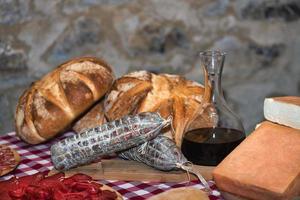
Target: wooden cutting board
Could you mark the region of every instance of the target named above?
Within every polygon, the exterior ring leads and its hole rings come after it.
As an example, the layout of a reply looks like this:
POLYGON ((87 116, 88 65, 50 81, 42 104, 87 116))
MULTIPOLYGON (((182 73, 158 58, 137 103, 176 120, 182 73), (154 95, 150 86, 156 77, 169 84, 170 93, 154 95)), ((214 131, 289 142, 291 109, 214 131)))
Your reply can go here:
MULTIPOLYGON (((66 176, 70 176, 77 173, 84 173, 92 177, 97 180, 101 179, 112 180, 137 181, 163 182, 183 182, 189 180, 186 172, 180 170, 176 171, 165 172, 157 170, 144 164, 134 161, 125 160, 117 159, 110 159, 108 160, 102 160, 101 162, 93 163, 92 164, 79 167, 66 171, 65 174, 66 176)), ((199 171, 206 180, 212 180, 212 171, 214 167, 194 165, 195 169, 199 171)), ((246 199, 221 191, 222 195, 225 200, 246 200, 246 199)), ((197 180, 196 175, 190 174, 191 180, 197 180)), ((49 175, 58 173, 56 169, 50 171, 49 175)))
MULTIPOLYGON (((103 160, 100 162, 75 168, 67 171, 65 173, 67 176, 78 173, 84 173, 96 179, 118 180, 137 181, 165 182, 178 182, 189 181, 187 173, 181 170, 175 171, 166 172, 160 171, 141 163, 134 161, 125 160, 117 159, 110 159, 108 160, 103 160)), ((211 173, 214 167, 205 166, 201 166, 196 165, 193 167, 199 171, 206 180, 212 180, 212 175, 211 173)), ((190 174, 191 180, 197 180, 196 175, 190 174)), ((57 170, 53 170, 49 173, 52 174, 57 173, 57 170)))

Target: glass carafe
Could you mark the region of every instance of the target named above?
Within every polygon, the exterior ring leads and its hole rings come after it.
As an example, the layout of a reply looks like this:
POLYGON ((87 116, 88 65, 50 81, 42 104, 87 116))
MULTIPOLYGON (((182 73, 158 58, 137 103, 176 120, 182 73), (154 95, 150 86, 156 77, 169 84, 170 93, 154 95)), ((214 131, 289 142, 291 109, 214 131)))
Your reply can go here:
POLYGON ((238 145, 245 139, 245 132, 241 121, 237 115, 229 108, 224 98, 221 83, 222 72, 225 58, 225 53, 218 51, 206 51, 200 53, 200 57, 202 68, 204 69, 205 81, 205 89, 202 101, 202 107, 199 111, 199 116, 193 123, 192 129, 190 129, 185 133, 182 145, 182 151, 186 158, 195 164, 214 166, 218 164, 238 145))

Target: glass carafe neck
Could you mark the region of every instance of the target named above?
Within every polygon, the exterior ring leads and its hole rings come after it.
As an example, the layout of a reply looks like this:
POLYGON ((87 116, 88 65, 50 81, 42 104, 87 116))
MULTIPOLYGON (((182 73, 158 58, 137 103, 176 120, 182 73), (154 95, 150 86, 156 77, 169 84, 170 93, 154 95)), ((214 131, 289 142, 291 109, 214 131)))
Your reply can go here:
POLYGON ((208 74, 211 75, 215 75, 222 74, 223 67, 226 53, 218 51, 206 51, 200 53, 200 57, 202 65, 204 65, 205 69, 206 69, 208 74))
POLYGON ((224 53, 217 51, 204 51, 206 52, 201 52, 200 55, 201 62, 203 66, 202 66, 205 71, 206 76, 209 86, 211 92, 210 101, 212 103, 223 99, 223 94, 221 82, 223 67, 224 62, 225 58, 225 53, 224 53))
POLYGON ((211 93, 210 102, 212 103, 216 103, 216 102, 221 100, 221 102, 224 97, 223 98, 223 94, 221 82, 221 74, 215 75, 217 74, 208 74, 208 82, 211 89, 211 93))

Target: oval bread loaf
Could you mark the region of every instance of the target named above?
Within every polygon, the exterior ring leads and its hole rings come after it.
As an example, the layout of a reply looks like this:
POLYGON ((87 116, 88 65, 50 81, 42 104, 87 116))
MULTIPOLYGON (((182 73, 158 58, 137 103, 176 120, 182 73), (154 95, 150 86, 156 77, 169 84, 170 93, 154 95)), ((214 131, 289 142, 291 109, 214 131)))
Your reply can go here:
POLYGON ((32 84, 30 88, 26 90, 20 98, 16 110, 15 119, 16 131, 18 136, 25 141, 32 144, 40 143, 55 136, 56 135, 67 128, 78 116, 84 112, 103 96, 111 87, 114 77, 111 67, 104 61, 93 57, 92 57, 81 57, 65 62, 39 80, 32 84))
POLYGON ((197 117, 197 127, 210 127, 211 123, 207 113, 206 112, 200 115, 199 111, 203 104, 204 100, 203 96, 205 91, 203 86, 194 81, 188 80, 183 77, 178 75, 162 74, 157 75, 146 71, 136 71, 123 76, 115 81, 110 92, 106 96, 104 104, 105 114, 109 121, 117 119, 129 114, 136 114, 142 112, 159 112, 162 117, 166 119, 171 114, 173 117, 172 125, 175 130, 175 134, 169 129, 164 131, 166 136, 174 140, 177 146, 181 147, 182 138, 185 131, 192 126, 191 122, 197 117))

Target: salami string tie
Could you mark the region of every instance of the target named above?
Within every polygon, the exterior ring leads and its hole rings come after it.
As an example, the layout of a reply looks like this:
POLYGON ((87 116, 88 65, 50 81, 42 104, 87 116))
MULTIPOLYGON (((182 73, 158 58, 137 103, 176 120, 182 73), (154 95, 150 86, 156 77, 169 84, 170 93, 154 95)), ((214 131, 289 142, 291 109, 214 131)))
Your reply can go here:
MULTIPOLYGON (((210 195, 212 192, 212 191, 209 185, 202 175, 195 169, 193 164, 192 163, 188 161, 188 162, 183 163, 179 163, 178 162, 177 167, 184 170, 188 173, 192 173, 192 174, 196 175, 200 182, 204 185, 205 189, 205 191, 209 193, 210 195)), ((189 182, 190 180, 190 175, 189 177, 189 182)))
MULTIPOLYGON (((168 127, 170 125, 173 132, 175 132, 173 126, 173 116, 171 115, 169 115, 165 121, 163 123, 163 128, 168 127)), ((161 118, 160 113, 158 113, 158 114, 161 118)))

